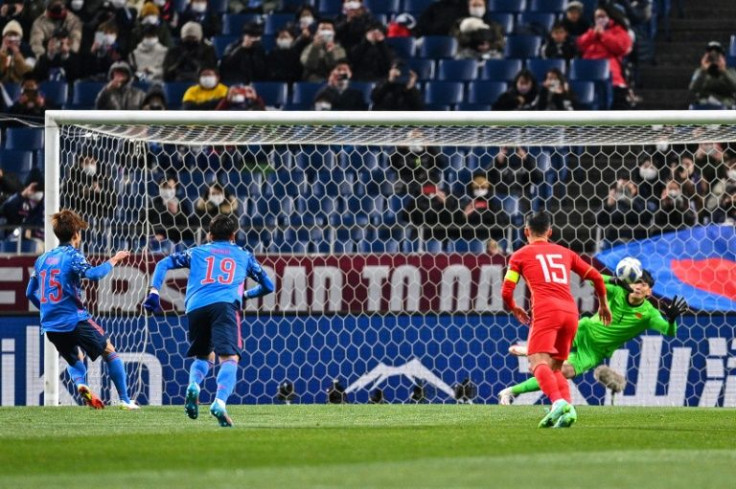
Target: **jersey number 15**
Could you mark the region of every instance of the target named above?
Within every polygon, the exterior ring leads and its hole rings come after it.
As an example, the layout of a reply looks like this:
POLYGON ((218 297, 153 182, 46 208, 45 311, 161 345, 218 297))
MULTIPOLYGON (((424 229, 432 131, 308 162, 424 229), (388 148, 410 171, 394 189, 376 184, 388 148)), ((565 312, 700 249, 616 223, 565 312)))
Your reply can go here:
POLYGON ((535 257, 540 263, 544 276, 545 282, 551 282, 561 284, 568 284, 568 276, 567 271, 562 260, 563 258, 561 254, 546 254, 548 255, 539 254, 535 257))
POLYGON ((57 279, 57 277, 60 273, 60 269, 52 269, 47 272, 47 270, 43 270, 39 272, 40 278, 40 289, 41 303, 45 303, 49 302, 54 303, 58 303, 62 298, 62 289, 61 285, 57 279))

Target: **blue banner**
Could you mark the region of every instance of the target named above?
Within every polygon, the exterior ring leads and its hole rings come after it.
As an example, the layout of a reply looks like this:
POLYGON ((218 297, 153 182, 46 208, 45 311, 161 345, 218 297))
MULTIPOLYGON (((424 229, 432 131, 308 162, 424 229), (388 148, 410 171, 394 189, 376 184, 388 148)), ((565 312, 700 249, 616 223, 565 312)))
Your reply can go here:
MULTIPOLYGON (((454 402, 453 387, 467 378, 477 387, 476 403, 495 403, 500 389, 529 378, 527 360, 507 355, 508 347, 524 339, 528 331, 505 315, 386 315, 276 316, 265 319, 247 315, 242 323, 245 343, 239 381, 231 403, 275 403, 279 384, 286 380, 293 382, 298 403, 325 403, 327 389, 336 378, 346 389, 348 402, 368 402, 370 394, 380 388, 388 402, 410 402, 416 386, 423 386, 423 402, 454 402)), ((736 339, 733 315, 684 317, 676 338, 664 338, 653 333, 630 342, 612 356, 610 365, 624 374, 629 382, 623 394, 614 399, 618 405, 736 406, 736 339)), ((148 342, 144 348, 124 345, 124 338, 113 338, 128 365, 129 381, 141 404, 183 404, 190 360, 186 358, 186 319, 171 316, 148 320, 148 342)), ((36 405, 42 402, 42 346, 37 317, 5 317, 0 332, 0 404, 5 405, 36 405)), ((589 372, 574 381, 574 402, 596 405, 610 403, 610 397, 589 372)), ((99 360, 89 365, 89 382, 107 400, 113 395, 99 360)), ((202 402, 208 402, 216 387, 213 372, 204 385, 202 402)), ((524 404, 539 402, 539 394, 524 395, 517 402, 524 404)), ((144 331, 146 319, 132 319, 128 327, 144 331)), ((74 402, 68 389, 61 398, 64 403, 74 402)))

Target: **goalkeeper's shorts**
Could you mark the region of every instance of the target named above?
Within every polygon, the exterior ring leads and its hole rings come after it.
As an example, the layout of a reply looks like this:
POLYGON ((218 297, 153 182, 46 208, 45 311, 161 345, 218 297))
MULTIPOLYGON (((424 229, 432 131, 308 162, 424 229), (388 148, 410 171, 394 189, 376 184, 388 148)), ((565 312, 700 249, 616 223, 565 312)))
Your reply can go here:
POLYGON ((578 329, 567 361, 574 369, 577 376, 600 365, 606 357, 604 353, 597 350, 593 341, 588 332, 586 322, 591 320, 588 317, 580 320, 578 329))

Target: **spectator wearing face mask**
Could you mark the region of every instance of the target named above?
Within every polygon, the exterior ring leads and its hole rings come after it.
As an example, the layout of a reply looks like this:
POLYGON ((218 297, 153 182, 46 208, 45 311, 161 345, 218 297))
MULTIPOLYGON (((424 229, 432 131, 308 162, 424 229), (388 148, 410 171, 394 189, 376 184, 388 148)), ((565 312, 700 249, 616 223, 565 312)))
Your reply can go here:
POLYGON ((62 28, 55 32, 52 38, 48 41, 46 52, 38 59, 34 69, 34 73, 40 80, 63 81, 71 83, 83 76, 81 55, 72 51, 69 36, 65 29, 62 28))
POLYGON ((222 30, 222 25, 221 18, 217 13, 210 10, 207 0, 191 0, 182 14, 180 22, 182 25, 190 21, 194 21, 202 25, 204 37, 208 39, 221 34, 222 30))
POLYGON ((577 100, 562 72, 556 68, 552 68, 547 73, 539 93, 537 109, 542 111, 547 110, 561 110, 566 111, 575 110, 577 104, 577 100))
POLYGON ((16 226, 26 228, 18 230, 15 236, 24 239, 44 240, 44 190, 43 175, 37 170, 30 174, 23 189, 10 197, 0 207, 0 217, 4 217, 8 226, 16 226))
POLYGON ((163 64, 168 48, 159 42, 158 33, 156 27, 152 25, 147 25, 143 30, 143 38, 129 57, 129 62, 134 68, 138 79, 145 82, 159 82, 163 81, 163 64))
POLYGON ((21 44, 23 33, 21 24, 14 20, 7 23, 2 32, 2 43, 0 46, 0 81, 5 83, 10 82, 17 82, 21 81, 24 75, 32 70, 33 66, 27 62, 25 57, 21 50, 21 44))
MULTIPOLYGON (((94 19, 95 15, 103 6, 103 4, 108 0, 70 0, 68 3, 68 7, 72 13, 76 15, 84 25, 88 24, 94 19)), ((84 35, 86 35, 85 31, 84 35)))
POLYGON ((161 44, 169 49, 174 45, 172 33, 167 23, 163 21, 160 16, 160 9, 153 3, 149 2, 144 4, 141 10, 132 32, 131 45, 136 46, 140 43, 144 36, 144 29, 152 25, 156 30, 157 36, 161 44))
POLYGON ((231 195, 223 189, 223 187, 216 183, 205 189, 204 193, 195 203, 195 215, 200 226, 206 230, 209 226, 210 221, 216 216, 222 214, 232 214, 237 216, 238 210, 238 202, 235 196, 231 195))
MULTIPOLYGON (((194 236, 190 230, 189 218, 192 214, 191 206, 184 200, 180 199, 179 184, 175 177, 169 176, 162 180, 158 188, 158 195, 151 200, 151 207, 147 210, 148 221, 151 225, 156 240, 160 242, 166 240, 177 243, 183 240, 192 240, 194 236)), ((142 220, 145 221, 146 211, 143 211, 144 215, 142 220)))
MULTIPOLYGON (((45 111, 49 108, 44 97, 39 88, 39 82, 32 74, 28 74, 21 84, 21 91, 17 102, 9 109, 9 113, 16 116, 33 119, 39 122, 43 121, 45 115, 45 111)), ((14 123, 7 123, 4 127, 11 127, 14 123)))
POLYGON ((182 101, 182 108, 185 110, 212 110, 227 96, 228 90, 227 86, 221 83, 218 71, 214 68, 202 68, 200 72, 198 84, 191 87, 185 92, 182 101))
POLYGON ((268 73, 268 69, 265 49, 261 41, 263 30, 261 24, 249 23, 243 27, 242 38, 236 41, 227 47, 221 61, 221 70, 223 80, 228 83, 248 83, 256 81, 266 80, 268 73))
POLYGON ((228 110, 233 111, 237 110, 248 111, 259 111, 266 110, 265 103, 252 86, 236 85, 229 88, 227 97, 218 104, 215 110, 228 110))
POLYGON ((275 81, 282 81, 291 83, 302 80, 302 67, 300 61, 300 56, 302 51, 310 41, 302 36, 296 38, 292 32, 293 26, 288 25, 278 31, 275 48, 270 51, 267 56, 266 63, 268 70, 268 79, 275 81))
POLYGON ((542 47, 541 53, 543 58, 548 59, 564 59, 569 62, 572 59, 577 56, 577 45, 569 35, 564 23, 560 22, 556 22, 552 27, 542 47))
POLYGON ((339 60, 330 74, 327 84, 317 92, 315 99, 320 98, 324 100, 328 100, 333 111, 354 110, 366 110, 368 108, 361 91, 350 87, 350 80, 352 77, 352 71, 348 60, 339 60))
POLYGON ((526 69, 522 69, 516 76, 509 89, 500 96, 493 105, 493 110, 505 111, 514 110, 537 110, 538 99, 539 91, 536 79, 530 71, 526 69))
MULTIPOLYGON (((398 173, 398 181, 394 191, 399 194, 407 193, 416 194, 420 191, 418 186, 427 179, 437 183, 442 179, 442 170, 448 166, 448 159, 437 147, 416 143, 408 146, 397 146, 396 151, 391 154, 389 160, 391 168, 398 173)), ((408 138, 418 139, 424 137, 418 129, 409 133, 408 138)))
POLYGON ((645 200, 647 211, 654 212, 659 208, 659 198, 664 184, 660 176, 660 171, 650 157, 642 158, 632 176, 632 180, 637 187, 640 195, 645 200))
MULTIPOLYGON (((714 221, 716 217, 715 213, 718 208, 723 202, 723 198, 735 193, 736 187, 736 154, 730 151, 724 154, 723 165, 720 170, 714 178, 708 190, 704 195, 705 211, 704 218, 711 214, 714 221)), ((723 222, 724 216, 721 220, 715 222, 723 222)), ((728 204, 731 204, 730 199, 728 204)))
POLYGON ((442 241, 447 239, 450 229, 455 230, 455 215, 458 210, 458 202, 456 198, 449 194, 438 182, 428 175, 424 175, 412 189, 412 198, 408 203, 400 218, 422 229, 422 239, 427 240, 433 239, 442 241))
POLYGON ((317 26, 316 21, 317 17, 315 8, 308 4, 304 4, 296 11, 294 19, 295 23, 295 28, 297 32, 297 39, 301 39, 305 41, 305 45, 312 41, 313 31, 317 26))
POLYGON ((464 19, 460 22, 457 37, 460 48, 456 55, 456 59, 475 59, 479 61, 490 59, 499 59, 503 57, 503 51, 505 43, 505 38, 489 25, 474 17, 469 17, 464 19))
POLYGON ((622 178, 610 187, 608 195, 604 202, 601 210, 598 214, 598 224, 604 228, 605 239, 609 245, 625 241, 641 235, 640 233, 645 233, 645 227, 650 223, 651 215, 647 210, 645 201, 639 194, 639 190, 635 183, 630 180, 622 178))
POLYGON ((133 81, 133 72, 129 65, 123 61, 118 61, 110 66, 108 75, 109 81, 98 94, 95 105, 96 110, 136 110, 140 109, 144 96, 144 92, 132 85, 133 81))
POLYGON ((487 170, 487 180, 493 183, 495 196, 502 201, 506 210, 516 225, 523 221, 523 217, 531 208, 531 203, 535 196, 539 194, 539 187, 544 181, 544 175, 526 149, 522 147, 511 148, 507 147, 501 147, 493 159, 491 166, 487 170))
POLYGON ((736 154, 730 154, 728 160, 726 172, 713 193, 713 202, 709 204, 709 210, 712 214, 712 222, 720 224, 725 223, 731 225, 736 225, 736 154))
MULTIPOLYGON (((37 18, 40 13, 37 9, 25 7, 24 0, 5 0, 0 7, 0 31, 10 22, 14 21, 19 23, 23 32, 30 33, 33 21, 37 18)), ((42 4, 37 6, 42 11, 44 7, 42 4)))
POLYGON ((164 60, 164 81, 197 81, 199 74, 203 67, 210 67, 217 66, 217 59, 215 51, 211 44, 203 42, 202 28, 198 23, 188 22, 181 29, 181 44, 169 49, 164 60))
POLYGON ((107 22, 98 26, 98 30, 95 34, 95 40, 91 47, 89 54, 83 57, 83 63, 88 77, 95 79, 105 79, 111 66, 119 61, 124 60, 124 55, 118 43, 118 29, 114 22, 107 22))
POLYGON ((674 180, 667 181, 667 183, 660 197, 660 208, 656 213, 654 219, 655 226, 662 232, 667 232, 695 225, 697 218, 691 201, 683 192, 680 183, 674 180))
POLYGON ((117 194, 114 182, 117 176, 113 174, 111 168, 100 164, 95 156, 89 154, 81 156, 63 181, 63 194, 66 200, 66 205, 82 215, 87 216, 95 216, 107 218, 112 218, 115 214, 117 203, 117 194))
POLYGON ((362 41, 369 27, 376 22, 373 17, 364 5, 362 0, 343 0, 342 13, 336 17, 335 24, 336 38, 347 52, 362 41))
POLYGON ((587 32, 590 28, 590 22, 584 17, 584 6, 582 2, 576 0, 568 2, 564 17, 561 21, 570 36, 574 39, 587 32))
POLYGON ((394 63, 388 73, 387 79, 378 83, 371 93, 371 98, 373 102, 371 110, 379 111, 383 111, 387 110, 396 111, 404 110, 413 111, 423 110, 424 106, 421 93, 416 86, 416 83, 418 78, 416 73, 408 68, 403 62, 399 61, 394 63))
POLYGON ((51 0, 48 5, 46 11, 34 21, 31 29, 30 40, 31 48, 37 58, 44 54, 48 40, 52 38, 54 33, 58 28, 62 27, 68 31, 71 44, 71 49, 74 53, 79 51, 82 37, 82 24, 79 18, 67 9, 63 0, 51 0))
POLYGON ((167 110, 167 105, 165 93, 164 93, 162 84, 156 83, 150 87, 145 96, 141 106, 141 110, 167 110))
POLYGON ((135 46, 132 40, 132 32, 136 24, 136 20, 138 17, 138 11, 127 4, 127 0, 104 0, 94 11, 93 18, 84 24, 84 34, 82 40, 82 45, 81 52, 85 53, 89 50, 92 43, 100 39, 95 34, 100 30, 100 26, 104 24, 114 24, 117 29, 117 37, 116 42, 121 53, 122 53, 126 58, 135 46))
POLYGON ((346 51, 340 44, 335 41, 335 26, 333 21, 329 19, 322 19, 319 23, 312 42, 304 48, 300 57, 300 61, 303 67, 303 78, 307 81, 323 81, 328 77, 338 60, 346 59, 346 51))
POLYGON ((470 239, 487 239, 492 236, 497 239, 504 239, 505 227, 510 224, 508 216, 503 210, 501 201, 494 196, 492 192, 491 184, 483 174, 473 176, 473 180, 468 187, 468 193, 461 203, 461 214, 457 224, 461 224, 463 237, 470 239))

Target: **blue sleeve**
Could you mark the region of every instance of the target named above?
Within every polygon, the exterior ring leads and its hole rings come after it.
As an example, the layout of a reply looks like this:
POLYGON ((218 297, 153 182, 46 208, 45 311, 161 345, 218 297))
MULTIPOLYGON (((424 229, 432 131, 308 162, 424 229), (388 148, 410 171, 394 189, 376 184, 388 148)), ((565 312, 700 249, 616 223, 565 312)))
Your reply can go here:
POLYGON ((152 280, 152 288, 160 289, 163 284, 166 274, 170 269, 189 268, 190 266, 190 260, 191 256, 189 251, 185 251, 183 252, 175 253, 159 261, 156 265, 152 280))
POLYGON ((34 272, 29 281, 26 291, 26 297, 36 308, 40 309, 40 302, 37 294, 39 286, 38 278, 34 272))
POLYGON ((73 257, 71 263, 71 270, 80 277, 95 281, 100 280, 112 271, 113 267, 111 263, 107 261, 100 265, 93 267, 80 252, 76 252, 73 257))
POLYGON ((248 269, 248 277, 256 281, 258 285, 244 292, 244 297, 247 299, 257 298, 272 293, 275 289, 275 285, 255 258, 251 256, 251 257, 248 269))

